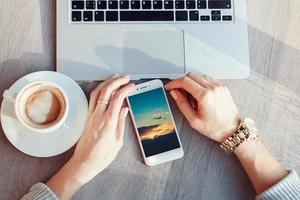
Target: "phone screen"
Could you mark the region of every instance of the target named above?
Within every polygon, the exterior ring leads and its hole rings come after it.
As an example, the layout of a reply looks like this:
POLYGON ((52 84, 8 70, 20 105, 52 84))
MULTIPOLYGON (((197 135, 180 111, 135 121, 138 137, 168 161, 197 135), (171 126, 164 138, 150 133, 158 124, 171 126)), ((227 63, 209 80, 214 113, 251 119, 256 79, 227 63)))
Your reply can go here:
POLYGON ((152 156, 161 153, 169 151, 175 149, 180 148, 180 144, 177 135, 174 123, 168 105, 164 92, 162 88, 158 88, 142 93, 131 96, 128 97, 132 113, 135 123, 144 151, 146 157, 152 156))

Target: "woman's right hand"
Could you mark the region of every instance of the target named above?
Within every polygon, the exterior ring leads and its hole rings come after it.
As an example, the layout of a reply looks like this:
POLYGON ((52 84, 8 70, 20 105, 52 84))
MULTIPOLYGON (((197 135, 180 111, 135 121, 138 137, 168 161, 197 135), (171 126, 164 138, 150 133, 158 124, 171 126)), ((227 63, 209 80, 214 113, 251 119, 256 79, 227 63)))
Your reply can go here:
MULTIPOLYGON (((193 73, 190 73, 182 78, 170 82, 164 87, 170 91, 172 96, 175 100, 179 108, 185 116, 193 128, 209 138, 221 143, 223 142, 236 131, 238 124, 241 119, 239 113, 235 104, 227 87, 214 79, 207 76, 200 76, 193 73)), ((259 194, 276 183, 284 178, 288 173, 285 169, 268 151, 260 141, 249 140, 249 141, 242 144, 236 149, 235 153, 243 166, 251 181, 258 195, 259 194)))
POLYGON ((166 84, 165 88, 170 91, 172 97, 173 97, 181 111, 187 119, 192 127, 209 138, 221 143, 231 136, 236 129, 241 119, 238 110, 227 87, 213 78, 206 76, 200 76, 193 73, 190 73, 183 77, 172 81, 166 84))

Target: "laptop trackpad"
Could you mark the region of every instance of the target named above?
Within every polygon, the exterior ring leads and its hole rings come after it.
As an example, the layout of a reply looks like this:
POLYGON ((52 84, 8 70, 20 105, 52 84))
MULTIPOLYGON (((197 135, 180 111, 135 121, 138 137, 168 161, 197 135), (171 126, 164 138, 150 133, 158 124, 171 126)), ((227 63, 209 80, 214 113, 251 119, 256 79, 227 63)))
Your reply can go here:
POLYGON ((174 31, 156 30, 146 31, 123 31, 123 56, 124 72, 130 74, 178 74, 185 73, 184 56, 184 35, 182 30, 174 31))

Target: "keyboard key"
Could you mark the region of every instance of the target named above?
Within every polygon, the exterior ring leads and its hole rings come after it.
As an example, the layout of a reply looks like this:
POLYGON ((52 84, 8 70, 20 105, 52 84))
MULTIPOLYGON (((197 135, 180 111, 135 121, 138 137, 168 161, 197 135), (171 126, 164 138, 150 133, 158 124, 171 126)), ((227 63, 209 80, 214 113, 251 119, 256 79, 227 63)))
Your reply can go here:
POLYGON ((174 4, 173 6, 174 3, 173 0, 165 0, 164 3, 164 8, 167 9, 173 9, 174 4))
POLYGON ((189 0, 187 0, 186 3, 186 9, 195 9, 196 7, 195 1, 189 0))
POLYGON ((72 9, 84 9, 84 1, 72 1, 72 9))
POLYGON ((200 9, 206 9, 207 7, 207 5, 206 0, 198 0, 197 3, 197 8, 200 9))
POLYGON ((211 9, 230 9, 231 7, 231 1, 227 1, 221 0, 223 1, 217 0, 212 0, 214 1, 209 1, 208 4, 208 8, 211 9))
POLYGON ((209 21, 210 20, 210 16, 202 16, 200 17, 201 21, 209 21))
POLYGON ((86 1, 86 9, 95 9, 96 7, 96 2, 94 1, 86 1))
POLYGON ((107 1, 105 0, 99 0, 101 1, 97 1, 97 9, 107 9, 107 1))
POLYGON ((160 0, 154 0, 153 3, 153 9, 162 9, 162 1, 160 0))
POLYGON ((106 21, 118 21, 118 11, 107 11, 106 14, 106 21))
POLYGON ((175 8, 178 9, 184 9, 184 1, 180 0, 176 0, 175 3, 175 8))
POLYGON ((222 17, 223 21, 232 21, 232 16, 224 16, 222 17))
POLYGON ((131 3, 131 9, 140 9, 140 1, 138 0, 132 0, 131 3))
POLYGON ((109 2, 108 0, 108 8, 111 9, 118 9, 118 1, 114 0, 110 0, 109 2))
POLYGON ((95 21, 104 21, 104 11, 95 11, 95 19, 94 17, 95 21))
POLYGON ((221 19, 221 11, 217 10, 212 10, 211 13, 211 17, 212 21, 220 21, 221 19))
POLYGON ((214 11, 211 11, 211 15, 221 15, 221 11, 216 10, 212 10, 214 11))
POLYGON ((187 11, 176 11, 176 21, 187 21, 188 17, 187 16, 187 11))
POLYGON ((174 12, 172 11, 120 11, 120 21, 174 21, 174 12))
POLYGON ((189 20, 192 21, 199 21, 199 11, 189 11, 189 20))
POLYGON ((220 21, 221 20, 221 16, 219 15, 212 15, 212 21, 220 21))
POLYGON ((149 0, 143 0, 142 3, 142 9, 151 9, 151 1, 149 0))
POLYGON ((82 12, 80 11, 72 11, 72 21, 76 22, 77 21, 81 21, 82 19, 82 12))
POLYGON ((83 21, 93 21, 93 11, 84 11, 83 14, 83 21))
POLYGON ((120 9, 129 9, 129 1, 125 0, 121 0, 120 3, 120 9))

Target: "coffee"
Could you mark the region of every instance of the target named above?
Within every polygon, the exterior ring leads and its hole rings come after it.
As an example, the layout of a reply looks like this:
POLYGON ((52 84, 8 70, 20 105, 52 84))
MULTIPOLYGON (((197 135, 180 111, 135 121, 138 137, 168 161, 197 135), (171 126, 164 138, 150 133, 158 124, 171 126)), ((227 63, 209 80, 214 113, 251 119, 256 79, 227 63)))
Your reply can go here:
POLYGON ((66 111, 66 102, 64 96, 60 90, 56 87, 44 84, 36 84, 26 89, 23 93, 21 97, 20 104, 20 115, 24 121, 26 123, 30 126, 37 128, 47 128, 52 126, 61 120, 64 115, 66 111))

